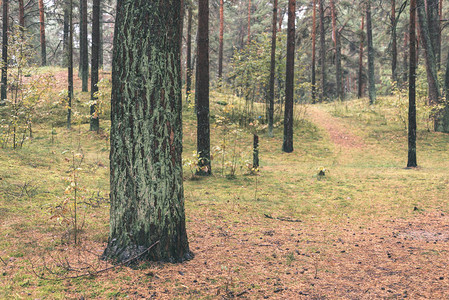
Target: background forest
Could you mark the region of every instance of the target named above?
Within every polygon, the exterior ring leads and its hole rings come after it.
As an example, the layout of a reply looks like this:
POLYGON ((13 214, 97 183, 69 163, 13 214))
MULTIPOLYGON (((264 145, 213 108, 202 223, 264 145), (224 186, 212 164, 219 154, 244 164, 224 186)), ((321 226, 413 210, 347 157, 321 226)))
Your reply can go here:
POLYGON ((116 1, 102 0, 2 0, 1 5, 2 42, 0 124, 0 298, 86 299, 90 298, 183 299, 253 298, 258 299, 422 298, 443 299, 449 297, 449 230, 449 153, 449 42, 449 4, 442 0, 390 1, 298 0, 208 0, 208 31, 198 8, 198 1, 182 0, 183 21, 181 47, 183 151, 182 156, 187 231, 194 258, 181 264, 143 262, 128 269, 127 262, 114 265, 100 259, 108 241, 110 197, 111 103, 113 53, 116 1), (285 151, 286 104, 289 100, 287 79, 288 3, 295 2, 293 109, 293 151, 285 151), (210 133, 206 158, 197 143, 202 133, 198 117, 203 111, 201 77, 205 60, 209 61, 207 101, 210 133), (412 62, 416 63, 416 162, 410 165, 409 82, 412 62), (410 24, 416 24, 416 39, 410 37, 410 24), (206 60, 200 46, 208 39, 206 60))

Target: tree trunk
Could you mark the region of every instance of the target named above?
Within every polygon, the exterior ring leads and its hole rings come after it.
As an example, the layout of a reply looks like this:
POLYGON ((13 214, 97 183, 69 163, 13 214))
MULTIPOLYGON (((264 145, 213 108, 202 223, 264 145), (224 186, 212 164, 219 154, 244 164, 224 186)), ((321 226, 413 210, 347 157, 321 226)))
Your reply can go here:
MULTIPOLYGON (((100 0, 93 0, 92 23, 92 46, 91 69, 91 100, 94 102, 98 100, 96 93, 98 92, 99 70, 99 55, 100 33, 100 0)), ((95 103, 90 106, 90 130, 99 132, 99 122, 98 105, 95 103)))
POLYGON ((100 35, 99 54, 99 68, 102 69, 103 69, 104 65, 104 45, 103 26, 104 22, 103 15, 104 10, 103 9, 104 6, 102 1, 100 4, 100 35))
POLYGON ((69 17, 69 32, 67 53, 68 61, 68 105, 67 124, 67 128, 70 129, 71 127, 72 107, 73 91, 74 87, 73 80, 73 0, 69 0, 69 5, 68 11, 69 17))
POLYGON ((364 33, 364 15, 362 15, 361 29, 360 40, 359 57, 358 76, 358 97, 359 99, 363 97, 363 66, 364 46, 364 38, 365 40, 364 33))
POLYGON ((311 80, 312 88, 312 103, 316 103, 316 0, 313 0, 312 15, 312 76, 311 80))
POLYGON ((333 38, 335 50, 336 66, 336 79, 337 95, 340 100, 343 100, 344 97, 343 92, 342 78, 341 61, 341 53, 340 36, 339 38, 340 33, 337 27, 336 21, 337 17, 336 15, 335 0, 331 0, 330 3, 331 8, 332 22, 333 38))
POLYGON ((188 11, 187 35, 186 48, 186 98, 187 102, 190 102, 191 85, 192 77, 192 54, 191 56, 192 50, 191 52, 192 37, 191 33, 192 29, 192 9, 191 4, 189 4, 188 11))
POLYGON ((319 14, 320 22, 319 26, 320 32, 320 54, 321 80, 321 84, 320 101, 323 101, 327 97, 326 92, 326 76, 325 61, 326 57, 325 40, 324 15, 324 0, 319 0, 319 14))
POLYGON ((372 31, 371 8, 371 0, 366 1, 367 8, 366 6, 367 33, 368 47, 368 69, 369 91, 369 98, 370 104, 374 104, 376 100, 375 74, 374 69, 374 53, 373 40, 372 31))
POLYGON ((275 77, 276 55, 276 46, 277 24, 277 20, 278 0, 274 0, 273 8, 272 25, 271 53, 270 70, 269 94, 268 103, 268 135, 273 138, 274 116, 274 93, 275 95, 274 89, 275 77))
POLYGON ((111 112, 111 173, 110 182, 111 190, 110 229, 108 245, 104 253, 104 258, 112 259, 117 263, 142 254, 138 260, 146 260, 180 262, 191 258, 186 232, 185 221, 182 167, 182 110, 180 62, 180 0, 157 0, 149 2, 145 0, 136 0, 132 1, 118 0, 114 40, 111 112), (163 30, 152 30, 155 28, 163 28, 163 30))
POLYGON ((407 82, 408 78, 408 74, 407 70, 408 66, 408 53, 407 49, 408 41, 408 37, 407 33, 404 33, 404 43, 403 60, 403 68, 404 70, 402 78, 403 82, 407 82))
POLYGON ((218 73, 218 78, 220 79, 222 78, 223 62, 223 42, 224 22, 224 10, 223 6, 224 4, 224 0, 220 0, 220 20, 219 39, 219 54, 218 73))
POLYGON ((295 45, 295 12, 296 0, 289 0, 288 7, 288 17, 287 40, 286 76, 285 104, 284 117, 284 135, 282 151, 289 153, 293 152, 293 119, 294 97, 294 67, 295 45))
POLYGON ((19 0, 19 26, 21 27, 21 31, 23 31, 25 28, 25 23, 24 8, 24 4, 23 0, 19 0))
POLYGON ((439 48, 440 46, 439 38, 440 32, 439 4, 439 0, 426 0, 427 4, 427 15, 428 21, 429 35, 436 62, 436 66, 438 71, 440 68, 440 63, 439 54, 441 53, 439 48))
MULTIPOLYGON (((429 97, 429 104, 434 105, 438 104, 440 101, 439 83, 438 82, 436 60, 434 53, 435 53, 432 46, 431 37, 429 29, 429 25, 425 8, 424 0, 416 0, 417 9, 418 13, 418 17, 420 26, 421 40, 425 55, 427 76, 429 97)), ((439 114, 436 115, 435 122, 435 131, 443 131, 442 124, 439 114)))
POLYGON ((210 146, 210 125, 209 102, 209 0, 199 0, 198 21, 198 44, 197 49, 198 53, 197 66, 197 107, 197 150, 199 158, 198 164, 199 168, 196 175, 207 176, 211 175, 210 146))
POLYGON ((46 61, 46 46, 45 27, 45 16, 44 5, 43 0, 39 0, 38 2, 39 6, 40 34, 41 54, 41 64, 42 66, 46 66, 47 62, 46 61))
POLYGON ((87 0, 81 0, 80 3, 80 22, 80 67, 82 83, 82 91, 87 93, 88 89, 89 66, 88 59, 88 32, 87 27, 88 23, 87 18, 87 0))
POLYGON ((440 0, 439 5, 439 21, 438 40, 438 50, 437 57, 438 61, 437 62, 439 69, 440 69, 442 57, 441 58, 442 52, 442 36, 441 34, 443 26, 443 0, 440 0))
POLYGON ((1 78, 1 102, 5 101, 7 98, 7 83, 8 61, 8 24, 8 8, 9 0, 3 0, 3 5, 2 36, 2 64, 1 71, 2 69, 1 78))
POLYGON ((392 56, 392 82, 396 82, 396 86, 398 84, 397 69, 397 39, 396 8, 396 1, 392 0, 391 15, 390 22, 391 20, 391 40, 392 50, 391 48, 392 56))
POLYGON ((253 163, 252 167, 255 171, 256 170, 259 168, 259 137, 257 134, 253 134, 253 163))
POLYGON ((64 21, 63 28, 63 53, 64 53, 62 62, 62 66, 64 67, 68 67, 68 58, 69 38, 69 5, 70 7, 69 1, 71 0, 64 0, 63 6, 63 23, 64 21))
POLYGON ((251 0, 249 0, 248 5, 248 17, 247 34, 247 43, 249 46, 250 41, 251 25, 251 0))
POLYGON ((409 53, 410 60, 409 65, 409 111, 408 116, 409 120, 408 129, 408 158, 407 167, 417 167, 416 148, 416 107, 415 102, 416 92, 415 88, 416 72, 416 47, 415 43, 416 37, 415 31, 416 23, 416 0, 411 0, 410 5, 410 26, 409 37, 410 42, 409 53))

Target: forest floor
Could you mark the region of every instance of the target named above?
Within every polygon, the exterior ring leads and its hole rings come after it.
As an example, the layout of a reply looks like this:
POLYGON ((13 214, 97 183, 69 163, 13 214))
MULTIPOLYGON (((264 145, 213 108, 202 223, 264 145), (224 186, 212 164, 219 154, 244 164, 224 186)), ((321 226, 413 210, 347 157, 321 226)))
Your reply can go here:
MULTIPOLYGON (((81 119, 70 131, 64 128, 64 109, 49 105, 41 108, 55 115, 45 117, 35 125, 34 138, 25 141, 22 149, 0 148, 0 298, 37 299, 95 299, 118 298, 145 299, 373 299, 377 298, 410 299, 444 299, 449 297, 449 135, 418 130, 418 169, 406 169, 407 135, 393 110, 382 105, 369 106, 366 99, 296 108, 302 111, 295 128, 295 151, 289 155, 282 152, 282 128, 275 128, 275 137, 269 138, 262 132, 260 150, 261 167, 258 175, 252 175, 246 161, 251 157, 251 135, 245 130, 220 126, 215 121, 226 114, 223 104, 235 98, 214 91, 211 95, 212 121, 212 146, 226 146, 226 153, 215 152, 212 178, 195 178, 186 165, 184 182, 187 225, 190 247, 195 256, 192 260, 179 264, 143 263, 134 268, 120 266, 107 270, 112 265, 98 259, 105 247, 108 234, 109 152, 108 121, 101 121, 103 129, 100 134, 89 132, 87 123, 81 119), (77 172, 79 224, 84 224, 79 234, 80 245, 74 246, 73 233, 65 223, 73 222, 71 211, 75 195, 66 189, 72 182, 66 178, 73 176, 72 165, 77 153, 83 153, 82 169, 77 172), (324 169, 324 177, 317 174, 324 169)), ((192 109, 184 110, 184 159, 190 160, 196 144, 195 118, 192 109)), ((88 99, 88 94, 79 93, 78 111, 87 111, 82 99, 88 99)), ((47 102, 55 101, 56 89, 47 102)))

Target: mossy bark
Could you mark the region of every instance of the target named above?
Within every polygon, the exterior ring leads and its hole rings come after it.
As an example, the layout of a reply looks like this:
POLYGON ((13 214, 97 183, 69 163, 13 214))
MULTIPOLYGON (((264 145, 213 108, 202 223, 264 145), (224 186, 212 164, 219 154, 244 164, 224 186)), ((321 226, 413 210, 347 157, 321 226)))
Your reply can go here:
POLYGON ((367 31, 368 53, 368 78, 369 88, 368 88, 370 104, 374 104, 376 100, 376 89, 375 82, 374 59, 374 55, 375 55, 374 51, 373 40, 372 28, 371 7, 371 0, 366 1, 366 23, 367 31))
POLYGON ((8 7, 9 1, 7 0, 3 0, 3 12, 2 31, 3 29, 2 36, 2 64, 1 71, 2 69, 1 76, 1 101, 3 101, 7 99, 7 85, 8 63, 8 56, 7 52, 8 48, 8 7))
MULTIPOLYGON (((92 46, 91 69, 91 100, 97 101, 96 92, 98 92, 99 70, 99 55, 100 33, 100 0, 93 0, 92 23, 92 46)), ((97 104, 90 105, 90 116, 91 114, 90 123, 90 131, 99 131, 99 121, 98 108, 97 104)))
POLYGON ((157 242, 158 244, 138 259, 178 262, 191 258, 187 237, 185 223, 182 169, 182 143, 180 45, 181 0, 159 0, 150 2, 143 0, 118 0, 117 5, 117 16, 115 29, 112 78, 110 180, 111 190, 110 229, 108 245, 103 257, 120 262, 139 255, 157 242))

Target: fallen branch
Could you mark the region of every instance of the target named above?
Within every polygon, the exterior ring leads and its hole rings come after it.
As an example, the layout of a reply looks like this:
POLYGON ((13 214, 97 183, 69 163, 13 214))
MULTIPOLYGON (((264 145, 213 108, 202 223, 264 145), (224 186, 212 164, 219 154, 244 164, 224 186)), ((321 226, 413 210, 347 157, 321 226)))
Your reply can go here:
POLYGON ((37 274, 34 268, 33 266, 33 273, 39 278, 45 280, 59 281, 67 279, 74 279, 83 277, 96 276, 100 274, 116 268, 119 267, 126 265, 140 257, 146 253, 159 243, 159 241, 157 241, 141 253, 122 262, 116 265, 96 271, 92 272, 87 271, 87 273, 82 274, 74 276, 66 276, 62 278, 48 278, 44 276, 37 274))
POLYGON ((265 217, 270 219, 282 221, 289 222, 302 222, 302 221, 298 219, 294 219, 283 217, 274 217, 270 215, 266 214, 264 214, 265 217))
POLYGON ((0 257, 1 262, 2 261, 5 266, 7 266, 7 263, 0 257))

